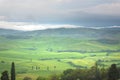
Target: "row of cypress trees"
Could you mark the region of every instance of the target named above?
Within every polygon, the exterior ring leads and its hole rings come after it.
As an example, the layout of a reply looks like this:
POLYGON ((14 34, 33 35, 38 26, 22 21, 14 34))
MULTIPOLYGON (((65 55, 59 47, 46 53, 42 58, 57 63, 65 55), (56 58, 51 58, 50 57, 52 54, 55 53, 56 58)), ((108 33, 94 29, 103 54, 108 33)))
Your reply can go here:
MULTIPOLYGON (((12 62, 11 67, 11 80, 16 80, 15 70, 15 66, 14 62, 12 62)), ((3 71, 5 72, 2 72, 1 80, 9 80, 9 78, 8 71, 3 71)))

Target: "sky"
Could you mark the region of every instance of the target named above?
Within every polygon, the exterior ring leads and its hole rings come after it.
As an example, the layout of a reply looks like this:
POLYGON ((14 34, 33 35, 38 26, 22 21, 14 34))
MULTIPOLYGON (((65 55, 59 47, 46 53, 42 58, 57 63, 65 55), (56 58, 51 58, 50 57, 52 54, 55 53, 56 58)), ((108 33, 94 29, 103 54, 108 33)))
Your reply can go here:
POLYGON ((0 0, 0 28, 19 29, 24 30, 22 29, 28 30, 26 29, 31 30, 51 28, 55 27, 56 28, 63 27, 67 28, 68 25, 68 28, 73 27, 83 26, 86 27, 101 27, 116 26, 120 26, 120 0, 0 0))

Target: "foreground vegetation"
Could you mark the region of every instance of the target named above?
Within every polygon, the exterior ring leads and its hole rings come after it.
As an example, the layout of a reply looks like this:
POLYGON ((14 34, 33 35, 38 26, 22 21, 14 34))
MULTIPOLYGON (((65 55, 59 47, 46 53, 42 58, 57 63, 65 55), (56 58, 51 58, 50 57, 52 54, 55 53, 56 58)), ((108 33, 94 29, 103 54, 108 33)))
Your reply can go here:
MULTIPOLYGON (((45 77, 39 76, 35 79, 37 80, 116 80, 120 79, 120 66, 119 68, 115 65, 117 64, 112 64, 110 68, 106 69, 103 67, 104 68, 99 68, 98 61, 97 63, 96 61, 95 66, 93 66, 89 69, 68 69, 63 71, 63 73, 59 74, 53 74, 49 77, 45 77)), ((8 79, 12 80, 16 80, 15 67, 14 62, 12 62, 11 71, 11 78, 9 78, 9 76, 8 71, 6 71, 2 72, 1 80, 10 80, 8 79)), ((33 79, 29 76, 26 76, 22 79, 25 80, 31 80, 33 79)))

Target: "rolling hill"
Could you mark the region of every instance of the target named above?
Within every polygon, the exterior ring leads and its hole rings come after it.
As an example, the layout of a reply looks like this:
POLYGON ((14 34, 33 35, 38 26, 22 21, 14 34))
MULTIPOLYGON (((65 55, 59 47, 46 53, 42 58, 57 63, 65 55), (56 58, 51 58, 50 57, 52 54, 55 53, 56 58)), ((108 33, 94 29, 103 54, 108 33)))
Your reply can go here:
POLYGON ((9 72, 11 62, 14 61, 16 65, 17 76, 19 80, 20 79, 27 75, 33 75, 37 76, 40 75, 44 76, 49 75, 52 73, 59 73, 66 69, 71 68, 89 68, 93 66, 96 61, 99 61, 99 66, 101 67, 104 65, 106 68, 113 63, 116 63, 119 67, 120 65, 120 28, 103 28, 99 29, 87 28, 68 28, 70 29, 64 28, 59 28, 57 29, 51 29, 32 31, 21 31, 5 29, 0 29, 0 66, 0 73, 4 70, 8 70, 9 72), (36 66, 41 68, 38 70, 36 70, 36 66), (46 70, 48 68, 46 67, 50 67, 50 71, 46 70), (56 66, 56 69, 54 69, 54 66, 56 66), (35 67, 34 68, 34 69, 31 68, 35 67))

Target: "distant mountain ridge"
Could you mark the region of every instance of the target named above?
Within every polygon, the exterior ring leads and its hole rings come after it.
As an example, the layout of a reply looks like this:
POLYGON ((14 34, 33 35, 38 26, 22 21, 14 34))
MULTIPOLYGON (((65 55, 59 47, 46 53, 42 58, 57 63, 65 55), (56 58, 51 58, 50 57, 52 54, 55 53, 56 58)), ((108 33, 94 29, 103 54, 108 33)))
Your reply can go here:
POLYGON ((55 29, 49 29, 43 30, 27 31, 12 30, 8 29, 0 29, 0 36, 3 36, 7 38, 11 38, 12 40, 12 38, 16 39, 14 38, 18 39, 27 37, 26 38, 30 37, 28 38, 33 37, 42 37, 40 36, 44 37, 42 36, 46 37, 44 36, 59 37, 71 37, 78 38, 76 37, 83 38, 95 38, 95 39, 97 38, 104 39, 102 38, 117 40, 115 39, 119 40, 120 38, 120 28, 103 28, 99 29, 87 28, 59 28, 55 29))

